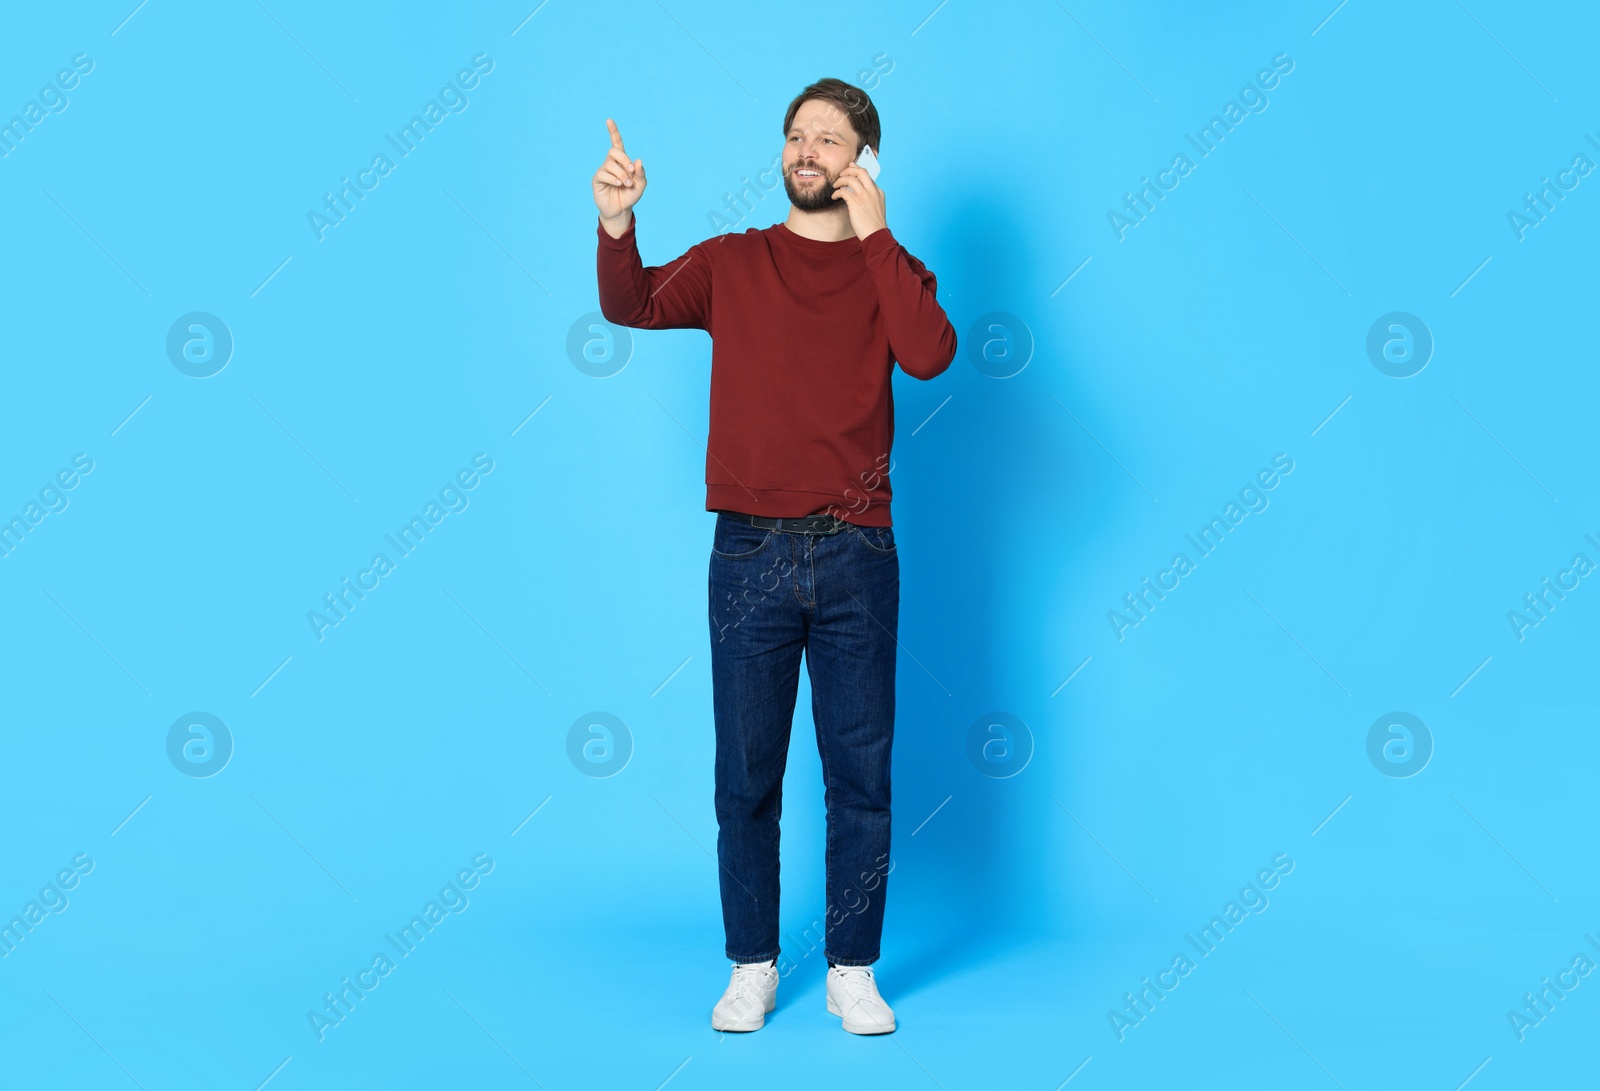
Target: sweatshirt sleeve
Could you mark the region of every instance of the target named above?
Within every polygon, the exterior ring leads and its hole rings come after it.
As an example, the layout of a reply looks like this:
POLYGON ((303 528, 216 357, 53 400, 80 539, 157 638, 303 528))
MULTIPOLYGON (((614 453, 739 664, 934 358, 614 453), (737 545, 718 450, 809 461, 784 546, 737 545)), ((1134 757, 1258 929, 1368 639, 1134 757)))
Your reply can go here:
POLYGON ((643 267, 636 243, 636 214, 621 237, 613 239, 597 219, 598 246, 597 269, 600 310, 606 320, 624 326, 649 329, 711 328, 711 267, 703 244, 696 244, 683 255, 664 266, 643 267))
POLYGON ((904 249, 885 227, 871 233, 862 241, 866 261, 877 285, 880 309, 886 323, 891 350, 903 371, 918 379, 929 380, 946 370, 954 357, 957 344, 956 332, 936 298, 936 277, 923 264, 904 249))

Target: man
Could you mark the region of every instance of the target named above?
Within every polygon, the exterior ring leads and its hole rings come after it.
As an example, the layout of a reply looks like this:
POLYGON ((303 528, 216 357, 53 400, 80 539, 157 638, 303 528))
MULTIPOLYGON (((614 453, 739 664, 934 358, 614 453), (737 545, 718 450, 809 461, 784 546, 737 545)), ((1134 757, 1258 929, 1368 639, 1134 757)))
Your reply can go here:
POLYGON ((636 245, 633 210, 648 182, 643 161, 628 158, 616 123, 607 118, 612 146, 592 182, 599 214, 597 266, 601 312, 612 323, 647 329, 704 329, 713 337, 706 510, 717 512, 709 571, 720 890, 731 979, 711 1018, 717 1030, 754 1031, 775 1006, 779 944, 779 825, 784 775, 802 653, 808 667, 827 809, 826 1008, 853 1034, 893 1032, 894 1013, 879 994, 871 965, 878 960, 890 858, 890 763, 894 723, 899 569, 890 515, 889 456, 893 436, 892 369, 930 380, 950 366, 957 335, 935 297, 936 277, 902 247, 886 226, 885 197, 856 157, 881 140, 877 110, 860 89, 830 77, 809 86, 789 105, 784 121, 783 181, 792 206, 784 223, 708 239, 665 266, 643 267, 636 245))

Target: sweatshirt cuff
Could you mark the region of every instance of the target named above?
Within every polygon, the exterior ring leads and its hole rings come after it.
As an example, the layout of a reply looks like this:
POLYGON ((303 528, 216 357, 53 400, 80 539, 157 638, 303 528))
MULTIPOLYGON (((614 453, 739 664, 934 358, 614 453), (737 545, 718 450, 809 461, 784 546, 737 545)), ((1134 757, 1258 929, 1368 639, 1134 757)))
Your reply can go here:
POLYGON ((623 250, 635 245, 635 231, 637 220, 637 215, 630 215, 628 226, 621 236, 615 238, 606 231, 604 224, 600 222, 597 213, 597 222, 596 227, 599 238, 600 244, 614 249, 623 250))

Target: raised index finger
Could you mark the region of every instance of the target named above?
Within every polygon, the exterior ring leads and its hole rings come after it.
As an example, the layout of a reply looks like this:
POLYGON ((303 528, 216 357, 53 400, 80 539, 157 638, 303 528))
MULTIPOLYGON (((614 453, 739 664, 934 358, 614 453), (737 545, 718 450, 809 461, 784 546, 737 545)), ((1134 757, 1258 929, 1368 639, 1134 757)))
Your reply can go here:
POLYGON ((606 123, 611 136, 612 146, 620 150, 624 150, 624 145, 617 126, 612 119, 607 118, 606 123))

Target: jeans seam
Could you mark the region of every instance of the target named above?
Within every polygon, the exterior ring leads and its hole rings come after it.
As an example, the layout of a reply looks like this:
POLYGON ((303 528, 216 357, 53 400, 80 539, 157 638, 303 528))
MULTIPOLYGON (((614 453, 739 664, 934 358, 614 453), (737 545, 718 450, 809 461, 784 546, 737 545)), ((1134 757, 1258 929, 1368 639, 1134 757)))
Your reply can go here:
POLYGON ((726 553, 716 549, 715 545, 712 546, 712 552, 715 556, 729 560, 738 560, 752 557, 762 552, 771 543, 773 535, 777 532, 769 530, 759 545, 749 552, 734 554, 726 553))
MULTIPOLYGON (((808 603, 803 595, 802 567, 809 559, 806 555, 806 544, 799 534, 791 535, 790 545, 791 557, 800 556, 793 564, 793 595, 796 603, 802 611, 815 607, 815 602, 808 603)), ((812 590, 815 595, 814 568, 812 574, 812 590)))
POLYGON ((819 726, 818 735, 825 789, 824 798, 826 819, 825 850, 825 903, 823 943, 825 959, 831 944, 828 939, 833 933, 833 927, 829 919, 833 905, 833 885, 835 878, 835 858, 834 843, 837 823, 832 804, 832 789, 833 785, 827 753, 827 732, 819 726))
POLYGON ((829 960, 831 966, 868 966, 873 964, 879 960, 880 955, 876 954, 869 959, 847 959, 829 960))
POLYGON ((725 950, 725 955, 730 961, 742 963, 761 962, 769 960, 776 960, 780 952, 776 948, 770 953, 747 957, 741 955, 737 956, 725 950))
MULTIPOLYGON (((781 861, 781 820, 783 805, 783 778, 779 776, 777 787, 778 796, 772 826, 772 860, 781 861)), ((776 891, 773 908, 771 908, 772 926, 779 937, 776 945, 781 946, 781 867, 774 880, 776 891)), ((775 954, 769 957, 777 958, 775 954)))
POLYGON ((853 527, 853 532, 869 550, 881 556, 892 556, 897 554, 897 547, 886 550, 872 544, 871 540, 866 533, 861 527, 853 527))

